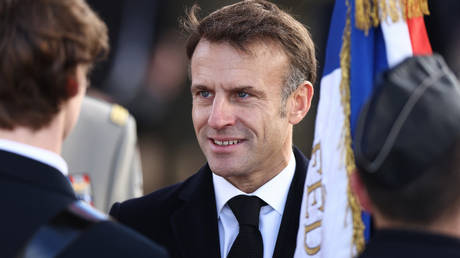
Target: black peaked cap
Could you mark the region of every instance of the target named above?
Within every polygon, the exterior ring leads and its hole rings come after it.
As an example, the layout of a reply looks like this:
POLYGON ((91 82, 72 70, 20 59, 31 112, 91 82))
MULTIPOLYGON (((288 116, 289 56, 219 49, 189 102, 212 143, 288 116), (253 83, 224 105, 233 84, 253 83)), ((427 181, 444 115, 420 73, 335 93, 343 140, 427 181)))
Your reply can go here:
POLYGON ((430 165, 439 160, 450 148, 460 136, 460 88, 459 83, 447 66, 441 56, 435 54, 431 56, 420 56, 408 58, 398 65, 384 72, 377 81, 374 92, 369 101, 363 109, 359 118, 354 141, 354 148, 357 168, 372 175, 378 183, 387 188, 399 188, 411 182, 425 172, 430 165))

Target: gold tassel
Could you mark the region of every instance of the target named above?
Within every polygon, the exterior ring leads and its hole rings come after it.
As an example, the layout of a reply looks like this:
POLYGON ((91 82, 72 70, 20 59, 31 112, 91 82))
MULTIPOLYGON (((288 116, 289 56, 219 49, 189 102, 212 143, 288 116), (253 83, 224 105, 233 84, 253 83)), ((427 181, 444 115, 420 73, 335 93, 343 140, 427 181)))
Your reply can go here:
POLYGON ((371 12, 370 4, 369 0, 356 0, 355 3, 355 16, 356 26, 361 29, 367 32, 370 28, 371 27, 370 20, 370 10, 371 12))
POLYGON ((355 22, 356 27, 362 30, 367 34, 368 30, 372 27, 377 27, 381 22, 386 20, 389 17, 394 22, 404 19, 419 17, 425 15, 429 15, 428 0, 355 0, 355 22))
POLYGON ((400 2, 397 0, 389 0, 389 3, 390 17, 393 22, 397 22, 399 20, 400 16, 400 10, 397 5, 400 2))
POLYGON ((428 4, 427 0, 404 0, 407 10, 405 14, 406 19, 407 18, 411 18, 418 17, 429 14, 428 4))
POLYGON ((374 27, 378 26, 379 22, 379 0, 373 0, 372 8, 371 13, 372 23, 374 27))
MULTIPOLYGON (((386 1, 377 1, 379 2, 379 6, 380 14, 379 18, 383 17, 388 17, 389 13, 389 9, 387 3, 386 5, 386 1)), ((384 18, 382 18, 383 21, 384 18)))
MULTIPOLYGON (((341 79, 340 85, 341 99, 344 115, 343 133, 342 137, 343 141, 342 143, 345 151, 345 160, 348 182, 350 182, 351 173, 352 173, 355 167, 355 161, 353 152, 351 146, 352 143, 350 125, 350 116, 351 112, 350 101, 350 63, 351 59, 350 50, 351 43, 350 34, 351 36, 350 8, 348 0, 346 2, 348 7, 346 24, 343 35, 343 43, 340 55, 341 79)), ((363 232, 364 230, 364 225, 361 218, 361 210, 360 206, 352 192, 348 183, 347 192, 348 202, 352 212, 353 228, 352 242, 355 246, 358 253, 363 251, 365 244, 363 232)))

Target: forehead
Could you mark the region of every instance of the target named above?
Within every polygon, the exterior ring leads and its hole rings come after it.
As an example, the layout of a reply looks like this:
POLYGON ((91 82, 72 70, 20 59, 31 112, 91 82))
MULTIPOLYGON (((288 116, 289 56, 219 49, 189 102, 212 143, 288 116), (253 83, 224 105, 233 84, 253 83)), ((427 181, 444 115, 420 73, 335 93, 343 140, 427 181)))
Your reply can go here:
POLYGON ((191 59, 191 74, 192 84, 199 83, 203 83, 240 84, 247 84, 254 85, 260 83, 272 83, 279 84, 283 83, 288 66, 288 59, 286 55, 280 47, 273 43, 265 42, 257 42, 250 44, 246 47, 247 51, 237 48, 225 42, 212 42, 205 40, 201 40, 198 44, 191 59))

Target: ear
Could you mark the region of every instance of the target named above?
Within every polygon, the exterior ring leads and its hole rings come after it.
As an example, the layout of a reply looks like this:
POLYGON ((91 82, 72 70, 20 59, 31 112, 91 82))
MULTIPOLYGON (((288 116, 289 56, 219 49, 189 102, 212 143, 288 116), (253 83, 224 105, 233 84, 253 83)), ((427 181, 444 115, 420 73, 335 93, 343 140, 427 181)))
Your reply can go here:
POLYGON ((368 192, 359 175, 357 169, 355 169, 352 173, 350 177, 350 186, 355 196, 357 197, 360 204, 363 209, 364 210, 370 213, 372 213, 372 206, 371 201, 369 197, 368 192))
POLYGON ((291 96, 290 102, 291 108, 288 114, 289 122, 294 125, 299 123, 305 117, 309 110, 311 105, 311 101, 313 96, 314 90, 312 85, 310 81, 305 81, 300 84, 296 90, 291 96))
POLYGON ((77 94, 79 90, 79 86, 77 81, 75 77, 73 76, 69 76, 66 83, 66 87, 67 95, 69 98, 73 97, 77 94))

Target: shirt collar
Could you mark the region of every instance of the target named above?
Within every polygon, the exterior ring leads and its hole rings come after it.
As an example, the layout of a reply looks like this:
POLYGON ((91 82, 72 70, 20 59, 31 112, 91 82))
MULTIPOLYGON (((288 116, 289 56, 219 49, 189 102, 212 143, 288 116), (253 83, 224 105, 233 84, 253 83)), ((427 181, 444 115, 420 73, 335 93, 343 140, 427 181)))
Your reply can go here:
POLYGON ((26 144, 4 139, 0 139, 0 149, 20 155, 38 161, 47 165, 55 168, 60 171, 63 175, 68 176, 68 168, 67 164, 63 158, 55 153, 42 148, 37 147, 26 144))
POLYGON ((249 194, 243 192, 234 186, 224 178, 213 173, 212 172, 216 203, 217 213, 219 217, 223 208, 230 199, 238 195, 253 195, 259 197, 275 210, 281 215, 283 214, 285 205, 291 182, 295 173, 296 163, 294 155, 291 151, 289 163, 281 172, 254 192, 249 194))

